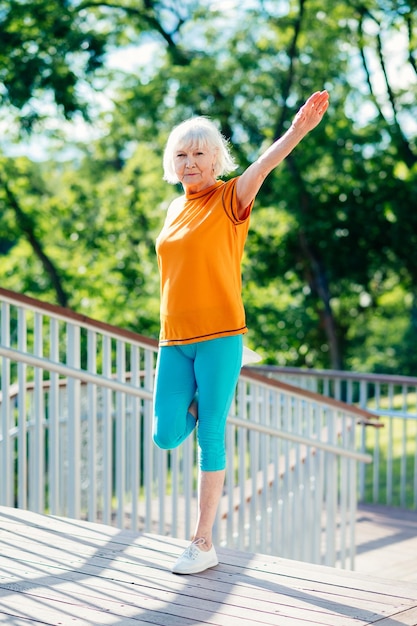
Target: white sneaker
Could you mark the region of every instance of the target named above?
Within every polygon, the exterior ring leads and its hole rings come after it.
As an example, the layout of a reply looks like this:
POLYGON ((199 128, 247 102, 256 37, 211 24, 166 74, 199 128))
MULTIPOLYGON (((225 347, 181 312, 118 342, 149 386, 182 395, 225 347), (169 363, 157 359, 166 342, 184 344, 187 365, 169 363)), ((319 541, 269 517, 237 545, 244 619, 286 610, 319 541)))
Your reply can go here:
POLYGON ((210 550, 206 551, 201 550, 198 546, 206 542, 204 538, 199 538, 191 543, 177 560, 172 568, 172 572, 178 574, 192 574, 201 572, 218 564, 218 559, 213 545, 210 550))

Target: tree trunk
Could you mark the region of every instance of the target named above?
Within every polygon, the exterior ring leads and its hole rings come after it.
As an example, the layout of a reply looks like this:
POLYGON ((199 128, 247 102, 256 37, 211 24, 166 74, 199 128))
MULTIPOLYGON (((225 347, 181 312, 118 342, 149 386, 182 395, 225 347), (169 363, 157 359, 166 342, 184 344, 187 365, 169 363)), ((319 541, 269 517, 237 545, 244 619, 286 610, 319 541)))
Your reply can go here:
POLYGON ((331 297, 325 270, 322 264, 315 254, 307 239, 303 230, 299 230, 299 236, 300 248, 304 257, 307 261, 306 267, 307 281, 313 293, 317 295, 323 305, 318 308, 318 313, 329 345, 331 368, 339 370, 343 367, 342 359, 337 331, 337 327, 331 306, 330 299, 331 297))
POLYGON ((15 213, 18 226, 29 242, 35 254, 41 262, 45 271, 49 277, 52 286, 56 293, 58 304, 64 307, 68 306, 68 297, 62 285, 62 280, 55 266, 44 250, 41 241, 37 238, 35 226, 32 217, 27 215, 23 210, 17 198, 11 189, 7 181, 3 179, 0 174, 0 181, 3 186, 10 207, 15 213))

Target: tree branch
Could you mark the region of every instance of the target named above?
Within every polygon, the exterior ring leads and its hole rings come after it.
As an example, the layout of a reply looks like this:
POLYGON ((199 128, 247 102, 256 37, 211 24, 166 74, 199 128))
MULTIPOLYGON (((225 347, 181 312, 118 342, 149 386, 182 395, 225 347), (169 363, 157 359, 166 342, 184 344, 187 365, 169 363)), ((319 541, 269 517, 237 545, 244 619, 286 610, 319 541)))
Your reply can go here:
POLYGON ((322 263, 315 253, 306 237, 304 230, 301 228, 298 233, 298 239, 302 253, 308 264, 305 270, 306 274, 307 282, 312 290, 318 297, 323 306, 317 308, 317 312, 321 321, 329 345, 331 368, 339 370, 343 368, 336 323, 331 304, 331 297, 326 272, 322 263))
POLYGON ((281 112, 281 114, 275 127, 274 137, 278 138, 283 134, 284 126, 288 116, 288 108, 287 103, 295 77, 295 71, 294 67, 298 48, 298 41, 304 16, 305 0, 299 0, 299 9, 298 16, 295 22, 293 36, 287 52, 289 59, 289 67, 282 92, 283 106, 281 112))
POLYGON ((388 122, 385 117, 380 107, 377 99, 374 92, 371 79, 371 74, 368 65, 364 49, 364 36, 363 29, 364 13, 361 9, 358 22, 358 46, 361 59, 366 78, 367 85, 373 102, 377 109, 379 117, 383 120, 387 127, 389 126, 388 122))
POLYGON ((77 11, 93 8, 108 8, 122 11, 127 15, 133 16, 146 23, 162 37, 168 46, 168 50, 174 64, 179 65, 185 65, 189 63, 189 59, 185 53, 174 41, 174 35, 178 33, 184 21, 179 18, 175 28, 170 32, 163 28, 161 22, 155 14, 155 6, 153 0, 147 0, 145 3, 145 10, 132 6, 126 6, 103 0, 86 0, 77 7, 77 11))
POLYGON ((395 94, 392 89, 387 74, 380 33, 378 32, 376 37, 377 43, 377 48, 378 56, 385 83, 386 90, 393 114, 394 129, 399 141, 399 150, 402 155, 407 166, 411 168, 417 160, 416 154, 414 155, 410 145, 403 132, 398 119, 398 112, 395 94))
POLYGON ((360 7, 358 25, 359 50, 370 94, 373 102, 377 109, 379 117, 384 123, 392 138, 396 137, 396 146, 398 150, 408 167, 412 167, 416 163, 417 157, 413 152, 410 145, 405 136, 398 120, 398 115, 395 95, 390 85, 387 73, 380 34, 379 31, 376 37, 377 47, 377 53, 382 73, 384 78, 387 95, 393 112, 393 123, 389 122, 384 115, 378 101, 372 86, 371 75, 368 66, 364 49, 364 45, 363 22, 366 15, 371 19, 380 27, 379 22, 364 7, 360 7))
POLYGON ((408 39, 408 60, 414 71, 417 75, 417 65, 416 60, 414 56, 415 50, 412 43, 413 37, 413 25, 411 17, 413 13, 409 12, 405 17, 405 20, 407 25, 408 39))

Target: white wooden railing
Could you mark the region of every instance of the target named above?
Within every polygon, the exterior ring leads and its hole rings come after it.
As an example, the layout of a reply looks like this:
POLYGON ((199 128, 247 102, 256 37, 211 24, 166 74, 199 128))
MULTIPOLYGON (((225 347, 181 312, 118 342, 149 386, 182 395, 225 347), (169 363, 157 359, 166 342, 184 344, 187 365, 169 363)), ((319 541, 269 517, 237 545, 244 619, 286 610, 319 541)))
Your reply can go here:
POLYGON ((363 502, 382 504, 417 510, 417 377, 351 372, 332 370, 315 370, 269 366, 260 366, 257 370, 268 376, 311 391, 356 405, 378 416, 383 429, 363 429, 360 433, 359 450, 372 454, 373 460, 372 464, 360 466, 359 481, 359 499, 363 502))
MULTIPOLYGON (((153 379, 157 347, 155 341, 0 288, 1 361, 0 504, 71 517, 111 523, 136 530, 189 538, 196 515, 196 445, 192 437, 177 451, 161 451, 151 441, 153 379)), ((371 456, 356 450, 357 428, 376 421, 369 412, 272 379, 243 368, 227 427, 227 472, 225 488, 215 528, 215 540, 228 547, 268 553, 306 561, 353 568, 355 552, 354 536, 357 494, 357 466, 370 461, 371 456)))

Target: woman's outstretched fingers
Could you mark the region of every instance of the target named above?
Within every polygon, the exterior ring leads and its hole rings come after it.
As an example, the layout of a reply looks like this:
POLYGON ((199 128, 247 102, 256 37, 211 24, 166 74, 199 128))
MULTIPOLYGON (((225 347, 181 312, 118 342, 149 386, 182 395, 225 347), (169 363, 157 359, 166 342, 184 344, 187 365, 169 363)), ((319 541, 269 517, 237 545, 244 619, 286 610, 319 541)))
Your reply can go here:
POLYGON ((294 127, 304 131, 308 132, 320 123, 321 120, 329 105, 329 93, 325 90, 320 92, 316 92, 311 95, 300 109, 294 119, 293 124, 294 127))
POLYGON ((313 110, 321 115, 324 114, 328 107, 329 103, 329 96, 327 91, 323 91, 321 92, 317 92, 310 97, 306 103, 307 105, 311 99, 311 107, 313 110))

